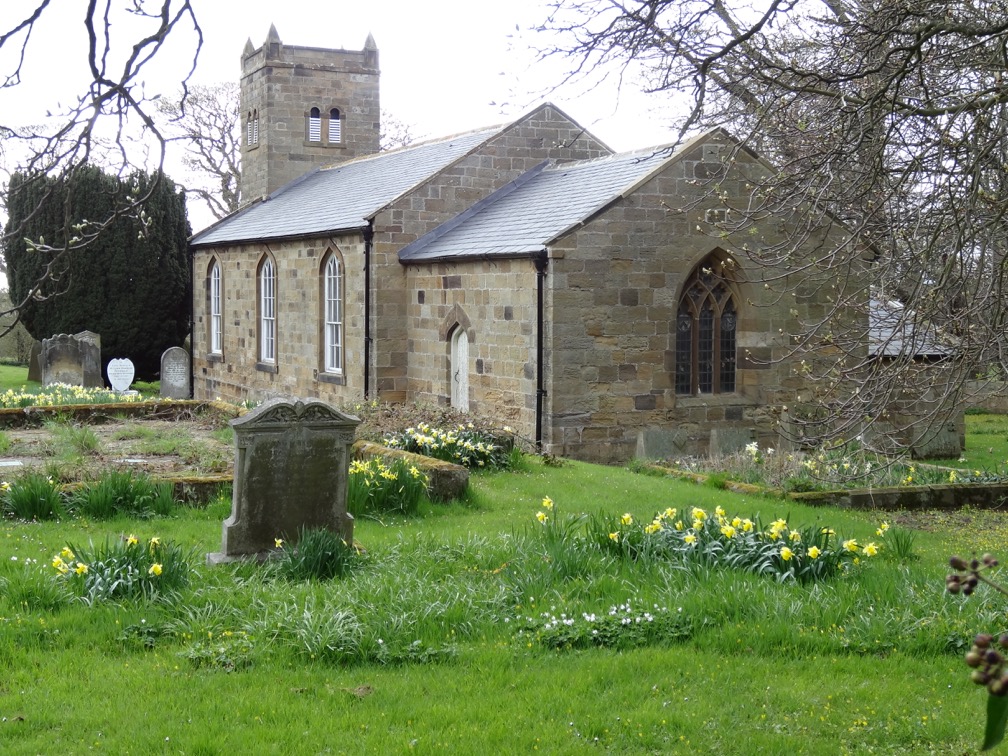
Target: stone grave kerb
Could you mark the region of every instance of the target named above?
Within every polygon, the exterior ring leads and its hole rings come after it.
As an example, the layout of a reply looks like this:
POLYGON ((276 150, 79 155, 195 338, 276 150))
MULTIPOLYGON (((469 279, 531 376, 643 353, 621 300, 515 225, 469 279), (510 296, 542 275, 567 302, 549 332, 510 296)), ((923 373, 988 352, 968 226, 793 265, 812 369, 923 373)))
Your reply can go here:
POLYGON ((247 558, 263 559, 276 552, 276 538, 294 545, 304 529, 324 528, 339 534, 348 545, 353 541, 353 517, 346 510, 347 482, 355 432, 360 419, 343 413, 320 401, 278 398, 266 402, 242 417, 230 422, 234 432, 235 458, 231 514, 223 523, 221 552, 208 554, 208 562, 212 564, 247 558))

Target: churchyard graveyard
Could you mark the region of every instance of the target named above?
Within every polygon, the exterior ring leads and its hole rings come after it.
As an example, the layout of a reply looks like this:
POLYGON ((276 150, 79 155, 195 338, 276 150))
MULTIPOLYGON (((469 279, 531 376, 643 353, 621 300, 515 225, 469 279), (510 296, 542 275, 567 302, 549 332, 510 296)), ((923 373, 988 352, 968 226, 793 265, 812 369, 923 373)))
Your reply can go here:
MULTIPOLYGON (((717 479, 705 486, 644 469, 608 467, 521 454, 476 453, 500 429, 429 424, 414 406, 396 439, 473 450, 468 491, 460 499, 432 501, 423 494, 424 465, 356 460, 346 482, 355 518, 351 545, 324 530, 276 533, 266 559, 207 565, 207 554, 221 550, 222 524, 234 511, 229 484, 198 505, 156 492, 156 476, 112 464, 67 487, 53 464, 6 477, 0 540, 0 747, 6 753, 84 752, 539 752, 902 753, 974 753, 983 736, 986 693, 970 681, 963 659, 977 631, 1003 631, 1005 601, 982 587, 970 598, 945 592, 949 556, 999 552, 1008 534, 1002 513, 994 510, 866 511, 811 505, 757 492, 732 493, 717 479), (27 498, 52 501, 51 510, 18 517, 14 504, 27 498), (394 479, 382 499, 371 490, 394 479), (88 502, 88 490, 115 489, 88 502), (107 499, 137 505, 100 508, 107 499), (410 502, 394 496, 411 484, 410 502)), ((359 404, 359 414, 385 434, 394 426, 394 409, 359 404)), ((970 416, 971 427, 1005 435, 992 416, 970 416)), ((970 438, 965 460, 942 463, 972 476, 970 438)), ((78 419, 64 427, 98 428, 78 419)))

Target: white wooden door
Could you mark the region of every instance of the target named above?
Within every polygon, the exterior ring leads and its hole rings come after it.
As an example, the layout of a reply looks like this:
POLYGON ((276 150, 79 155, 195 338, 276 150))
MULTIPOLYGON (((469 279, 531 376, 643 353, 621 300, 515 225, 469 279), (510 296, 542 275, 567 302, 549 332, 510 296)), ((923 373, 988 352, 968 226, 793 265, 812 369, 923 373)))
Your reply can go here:
POLYGON ((452 335, 451 350, 451 405, 460 411, 467 412, 469 408, 469 362, 468 337, 464 329, 459 326, 452 335))

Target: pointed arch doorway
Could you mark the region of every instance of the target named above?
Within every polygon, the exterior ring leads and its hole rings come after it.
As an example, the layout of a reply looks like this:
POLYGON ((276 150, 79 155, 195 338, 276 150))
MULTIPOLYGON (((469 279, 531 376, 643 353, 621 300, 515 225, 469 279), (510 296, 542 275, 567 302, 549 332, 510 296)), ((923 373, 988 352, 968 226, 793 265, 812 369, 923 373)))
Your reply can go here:
POLYGON ((451 406, 462 412, 467 412, 469 408, 469 338, 464 328, 457 326, 451 334, 450 367, 450 398, 451 406))

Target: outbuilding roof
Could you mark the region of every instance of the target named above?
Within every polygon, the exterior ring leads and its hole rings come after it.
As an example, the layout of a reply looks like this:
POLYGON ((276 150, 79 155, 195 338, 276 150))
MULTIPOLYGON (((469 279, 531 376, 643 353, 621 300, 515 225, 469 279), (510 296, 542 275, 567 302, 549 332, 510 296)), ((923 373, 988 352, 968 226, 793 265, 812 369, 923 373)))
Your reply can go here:
POLYGON ((192 238, 191 245, 197 247, 301 237, 356 230, 366 227, 369 219, 384 206, 460 158, 502 129, 497 126, 379 154, 315 170, 279 189, 267 197, 220 221, 192 238))

